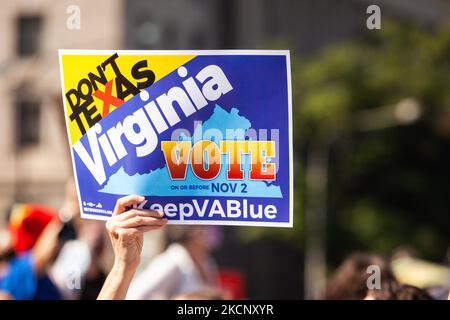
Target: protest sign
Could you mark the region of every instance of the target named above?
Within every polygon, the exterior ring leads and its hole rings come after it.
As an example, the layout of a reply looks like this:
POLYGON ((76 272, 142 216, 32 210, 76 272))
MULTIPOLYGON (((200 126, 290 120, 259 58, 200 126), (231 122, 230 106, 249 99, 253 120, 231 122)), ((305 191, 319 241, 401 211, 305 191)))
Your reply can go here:
POLYGON ((106 219, 111 215, 117 198, 131 194, 143 195, 146 199, 139 207, 163 211, 171 224, 224 224, 292 227, 293 197, 292 139, 290 64, 289 51, 128 51, 60 50, 59 55, 65 115, 82 218, 106 219))

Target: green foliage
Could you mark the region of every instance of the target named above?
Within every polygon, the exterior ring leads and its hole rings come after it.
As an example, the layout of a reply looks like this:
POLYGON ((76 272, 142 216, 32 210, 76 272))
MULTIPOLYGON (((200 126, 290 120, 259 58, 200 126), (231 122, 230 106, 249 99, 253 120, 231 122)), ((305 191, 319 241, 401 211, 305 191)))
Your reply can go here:
POLYGON ((295 180, 295 192, 296 196, 295 219, 296 229, 245 229, 245 236, 251 239, 262 236, 282 237, 298 244, 302 243, 304 199, 304 171, 299 164, 304 164, 305 156, 314 145, 321 142, 323 137, 331 134, 334 142, 331 147, 329 181, 328 214, 328 253, 331 260, 338 259, 353 250, 369 250, 388 254, 398 246, 411 245, 425 258, 442 259, 446 253, 450 232, 449 196, 450 192, 450 65, 450 30, 446 28, 432 31, 415 27, 383 22, 383 29, 369 33, 363 39, 327 48, 306 62, 293 57, 292 66, 294 113, 294 145, 296 161, 295 180), (395 127, 363 133, 355 130, 355 115, 360 111, 396 103, 407 97, 413 97, 419 100, 424 108, 422 117, 412 125, 395 127))

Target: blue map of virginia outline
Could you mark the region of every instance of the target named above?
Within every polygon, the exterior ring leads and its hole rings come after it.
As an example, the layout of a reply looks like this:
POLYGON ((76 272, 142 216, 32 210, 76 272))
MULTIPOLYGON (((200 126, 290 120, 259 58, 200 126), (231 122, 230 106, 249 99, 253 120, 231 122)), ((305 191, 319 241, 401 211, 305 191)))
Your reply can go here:
MULTIPOLYGON (((111 175, 107 183, 99 192, 119 195, 128 194, 137 194, 145 196, 188 196, 192 197, 196 196, 237 197, 255 197, 282 198, 282 194, 279 186, 274 185, 270 182, 249 180, 248 175, 250 164, 250 159, 249 155, 243 155, 242 160, 242 166, 245 173, 244 180, 228 180, 226 176, 227 171, 226 166, 222 166, 221 170, 217 178, 207 181, 196 178, 189 166, 187 170, 186 179, 178 181, 171 180, 166 166, 153 170, 148 173, 128 175, 122 167, 115 173, 111 175), (212 183, 223 183, 232 184, 236 182, 237 186, 234 192, 213 192, 211 188, 212 183), (180 189, 180 185, 189 187, 190 185, 201 186, 201 184, 209 188, 200 190, 180 189), (245 184, 248 186, 244 189, 242 185, 245 184)), ((244 139, 245 133, 251 126, 250 121, 244 117, 239 115, 239 109, 233 108, 228 112, 216 104, 213 113, 210 118, 201 124, 196 126, 192 137, 180 137, 184 140, 192 139, 193 144, 197 141, 203 138, 203 134, 208 130, 213 129, 220 131, 223 137, 226 137, 226 130, 237 130, 238 134, 237 139, 244 139)), ((222 163, 227 163, 226 155, 222 155, 222 163)))

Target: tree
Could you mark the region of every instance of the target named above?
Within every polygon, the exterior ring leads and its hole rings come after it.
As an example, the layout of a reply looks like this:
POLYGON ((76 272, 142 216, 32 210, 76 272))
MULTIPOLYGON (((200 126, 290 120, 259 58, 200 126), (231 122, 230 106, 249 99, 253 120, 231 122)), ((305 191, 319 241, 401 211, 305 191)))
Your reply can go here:
POLYGON ((302 246, 304 235, 304 211, 307 204, 304 171, 308 153, 317 146, 330 142, 329 163, 328 196, 322 200, 328 203, 328 229, 327 250, 332 262, 336 262, 352 250, 366 250, 388 253, 399 246, 406 245, 413 247, 423 258, 442 259, 447 248, 450 232, 450 182, 450 45, 450 29, 426 30, 408 25, 401 25, 385 21, 381 30, 370 32, 361 39, 348 43, 328 47, 309 60, 292 59, 294 116, 295 186, 295 230, 281 229, 259 229, 245 230, 245 236, 253 238, 274 236, 302 246), (407 97, 415 97, 423 107, 422 117, 415 124, 404 126, 400 125, 367 132, 361 131, 359 113, 382 106, 395 104, 407 97))
MULTIPOLYGON (((389 253, 398 246, 407 245, 416 249, 418 253, 427 258, 442 259, 447 249, 450 232, 449 196, 450 160, 450 30, 446 28, 432 31, 385 22, 381 31, 371 32, 365 38, 354 42, 328 48, 311 60, 294 64, 293 74, 294 78, 295 128, 296 157, 305 164, 305 154, 326 141, 331 141, 329 157, 330 169, 328 189, 329 195, 324 201, 328 201, 328 254, 335 261, 352 250, 360 249, 389 253), (391 127, 373 131, 361 132, 359 113, 382 106, 395 104, 408 96, 419 100, 424 108, 422 118, 413 125, 391 127)), ((300 175, 295 180, 300 183, 304 177, 300 175)), ((297 219, 303 217, 298 209, 297 219)))

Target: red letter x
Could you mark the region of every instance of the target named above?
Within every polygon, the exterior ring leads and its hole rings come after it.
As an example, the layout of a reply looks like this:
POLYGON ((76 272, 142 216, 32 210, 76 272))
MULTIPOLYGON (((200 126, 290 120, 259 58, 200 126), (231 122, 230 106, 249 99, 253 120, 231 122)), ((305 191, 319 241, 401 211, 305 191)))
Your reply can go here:
POLYGON ((124 103, 124 101, 116 97, 112 96, 112 87, 114 79, 105 84, 105 92, 101 92, 100 90, 95 91, 92 95, 104 101, 103 105, 102 116, 103 117, 104 117, 109 114, 110 110, 110 106, 111 104, 117 107, 118 107, 124 103))

